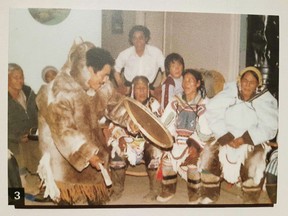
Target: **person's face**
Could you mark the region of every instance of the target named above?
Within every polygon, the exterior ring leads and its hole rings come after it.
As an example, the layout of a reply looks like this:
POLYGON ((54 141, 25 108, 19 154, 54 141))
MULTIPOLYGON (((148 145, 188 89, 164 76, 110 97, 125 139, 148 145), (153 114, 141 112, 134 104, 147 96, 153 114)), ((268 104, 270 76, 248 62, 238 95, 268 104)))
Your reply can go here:
POLYGON ((171 68, 169 68, 171 76, 174 78, 180 78, 182 74, 183 69, 183 65, 178 61, 173 61, 172 64, 171 62, 169 67, 171 68))
POLYGON ((241 93, 244 100, 249 100, 256 91, 257 87, 258 87, 258 83, 257 79, 253 76, 251 72, 246 72, 242 77, 240 82, 241 88, 241 93))
POLYGON ((185 94, 187 97, 195 95, 196 92, 197 94, 197 89, 200 85, 200 81, 197 81, 195 77, 192 74, 188 73, 183 77, 183 79, 182 86, 185 94))
POLYGON ((148 97, 149 90, 148 85, 142 82, 139 82, 134 85, 134 94, 135 100, 139 101, 139 102, 143 103, 148 97))
POLYGON ((89 87, 95 90, 97 90, 104 84, 109 80, 109 75, 111 70, 111 66, 107 64, 106 64, 101 70, 96 73, 95 74, 92 67, 88 67, 88 69, 90 73, 90 80, 89 78, 88 83, 89 87))
POLYGON ((136 50, 143 51, 145 48, 146 43, 146 39, 144 33, 141 31, 137 31, 135 32, 134 33, 132 39, 132 43, 136 50))
POLYGON ((57 74, 55 71, 51 70, 50 69, 47 73, 46 71, 45 78, 46 82, 48 83, 52 81, 55 77, 57 74))
POLYGON ((22 88, 24 84, 24 76, 22 71, 20 70, 15 70, 11 72, 10 73, 8 76, 8 87, 10 87, 12 89, 19 90, 19 92, 22 88))

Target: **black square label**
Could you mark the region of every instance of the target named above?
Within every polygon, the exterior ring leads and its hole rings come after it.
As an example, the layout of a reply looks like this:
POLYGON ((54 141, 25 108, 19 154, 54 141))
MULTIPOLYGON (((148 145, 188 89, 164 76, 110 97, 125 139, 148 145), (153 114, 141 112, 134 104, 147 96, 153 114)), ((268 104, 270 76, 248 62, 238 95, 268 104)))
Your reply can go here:
POLYGON ((25 197, 24 188, 8 188, 8 197, 9 195, 8 200, 9 198, 8 203, 9 205, 22 206, 24 206, 24 199, 25 197))

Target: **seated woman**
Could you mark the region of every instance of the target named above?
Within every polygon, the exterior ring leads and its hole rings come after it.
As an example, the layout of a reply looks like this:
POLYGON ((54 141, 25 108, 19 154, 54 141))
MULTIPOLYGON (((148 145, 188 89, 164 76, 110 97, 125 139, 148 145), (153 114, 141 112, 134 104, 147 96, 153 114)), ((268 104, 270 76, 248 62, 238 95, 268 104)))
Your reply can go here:
POLYGON ((260 87, 262 84, 262 76, 260 71, 254 67, 248 67, 239 73, 238 81, 226 84, 224 90, 211 99, 207 105, 207 120, 210 127, 218 141, 205 147, 200 160, 200 168, 202 169, 201 178, 203 190, 201 203, 209 203, 214 202, 218 199, 220 192, 220 184, 222 175, 227 182, 232 184, 236 183, 240 180, 242 184, 243 196, 244 203, 257 203, 264 180, 265 161, 267 152, 270 150, 269 141, 275 137, 278 129, 278 117, 277 100, 265 89, 261 91, 260 87))
MULTIPOLYGON (((109 127, 110 135, 108 141, 108 145, 112 147, 110 164, 113 187, 113 192, 111 195, 111 200, 116 200, 120 198, 124 189, 125 172, 129 164, 133 166, 140 163, 144 160, 149 179, 150 187, 150 191, 144 198, 146 201, 155 200, 158 193, 159 185, 156 180, 155 175, 157 170, 161 155, 162 154, 160 149, 152 144, 149 140, 145 139, 140 133, 132 134, 125 129, 121 127, 111 123, 109 127)), ((132 82, 132 92, 131 96, 136 100, 140 102, 151 110, 151 112, 157 116, 159 116, 158 109, 159 111, 160 106, 159 102, 153 97, 149 97, 149 80, 143 76, 136 76, 132 82)))
POLYGON ((212 134, 208 127, 205 116, 206 107, 206 93, 201 73, 191 69, 185 69, 183 76, 183 80, 182 84, 184 93, 180 95, 176 95, 167 105, 161 117, 161 120, 175 138, 175 142, 171 151, 164 153, 161 163, 162 165, 162 190, 158 197, 157 195, 157 200, 161 202, 167 202, 176 194, 177 172, 187 183, 189 202, 192 203, 197 202, 200 197, 200 174, 197 168, 197 162, 200 154, 207 141, 212 141, 213 137, 212 134))

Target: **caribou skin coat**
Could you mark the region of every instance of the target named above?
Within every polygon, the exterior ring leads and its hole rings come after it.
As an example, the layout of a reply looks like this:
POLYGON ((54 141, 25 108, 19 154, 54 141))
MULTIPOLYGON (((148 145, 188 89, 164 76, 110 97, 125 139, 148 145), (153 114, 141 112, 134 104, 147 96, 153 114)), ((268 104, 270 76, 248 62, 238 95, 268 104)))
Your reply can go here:
POLYGON ((114 118, 117 123, 126 126, 124 109, 119 108, 119 103, 124 98, 114 90, 111 82, 106 83, 98 90, 94 96, 89 96, 77 80, 63 69, 50 84, 42 86, 38 93, 36 102, 39 109, 39 141, 43 156, 38 168, 38 172, 46 187, 44 197, 50 196, 56 202, 63 201, 70 204, 88 203, 97 204, 104 204, 108 199, 108 192, 100 172, 93 168, 89 164, 89 159, 96 153, 105 163, 106 168, 108 164, 109 153, 106 146, 102 130, 98 122, 104 115, 110 113, 109 118, 114 118))
MULTIPOLYGON (((276 136, 278 128, 278 107, 276 99, 267 90, 257 94, 253 100, 247 101, 242 101, 239 97, 238 88, 236 82, 230 82, 232 83, 227 83, 223 91, 210 100, 207 106, 207 118, 209 126, 215 135, 220 145, 219 154, 219 158, 222 166, 222 170, 225 180, 231 183, 236 183, 241 175, 241 179, 243 176, 240 172, 241 164, 249 170, 248 177, 253 179, 255 185, 258 185, 263 177, 266 163, 265 160, 267 152, 272 148, 267 143, 276 136), (246 143, 235 149, 226 144, 238 137, 242 137, 246 143), (247 162, 250 157, 253 162, 247 162)), ((207 158, 203 156, 203 163, 204 165, 207 158)))

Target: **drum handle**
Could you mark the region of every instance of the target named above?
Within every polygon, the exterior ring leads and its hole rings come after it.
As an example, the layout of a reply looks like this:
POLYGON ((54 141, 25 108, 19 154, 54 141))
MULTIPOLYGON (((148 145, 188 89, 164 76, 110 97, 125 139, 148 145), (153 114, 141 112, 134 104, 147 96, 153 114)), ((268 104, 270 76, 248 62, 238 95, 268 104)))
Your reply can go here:
POLYGON ((103 177, 105 182, 106 186, 111 186, 112 184, 111 178, 110 177, 107 171, 101 163, 98 163, 99 166, 103 177))

